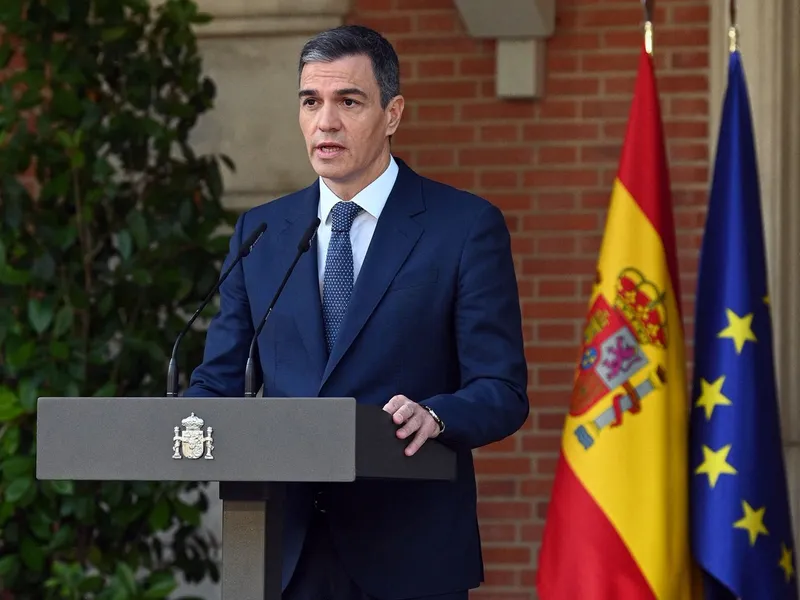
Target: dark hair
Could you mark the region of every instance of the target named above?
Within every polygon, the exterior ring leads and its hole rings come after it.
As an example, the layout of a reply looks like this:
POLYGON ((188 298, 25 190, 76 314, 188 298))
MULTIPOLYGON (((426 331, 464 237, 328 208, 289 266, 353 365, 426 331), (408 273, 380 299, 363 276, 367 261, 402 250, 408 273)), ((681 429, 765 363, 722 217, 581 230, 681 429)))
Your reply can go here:
POLYGON ((358 55, 369 56, 380 91, 382 108, 386 108, 390 100, 400 94, 400 78, 398 57, 391 44, 377 32, 367 27, 355 25, 343 25, 317 34, 304 45, 300 55, 298 75, 301 75, 305 64, 317 62, 331 62, 338 59, 358 55))

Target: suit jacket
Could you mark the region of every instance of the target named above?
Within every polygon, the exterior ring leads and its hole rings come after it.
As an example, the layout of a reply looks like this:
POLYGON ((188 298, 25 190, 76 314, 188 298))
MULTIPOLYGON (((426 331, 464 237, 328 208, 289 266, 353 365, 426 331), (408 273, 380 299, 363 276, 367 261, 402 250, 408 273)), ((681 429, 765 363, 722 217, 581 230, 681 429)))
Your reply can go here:
MULTIPOLYGON (((483 577, 472 450, 515 433, 528 417, 527 380, 518 293, 507 226, 501 212, 484 199, 422 177, 398 159, 399 175, 379 220, 335 344, 328 357, 324 337, 315 247, 301 257, 259 338, 258 351, 264 397, 355 397, 358 402, 383 406, 393 395, 402 394, 435 410, 447 427, 437 440, 457 450, 458 478, 456 482, 403 482, 369 481, 330 485, 327 489, 328 515, 334 542, 351 577, 370 595, 387 600, 433 595, 478 587, 483 577)), ((269 224, 263 238, 220 287, 221 307, 209 326, 203 363, 193 372, 186 396, 243 396, 245 362, 254 331, 293 258, 302 233, 317 214, 319 183, 241 214, 232 236, 227 266, 245 237, 263 220, 269 224)), ((316 487, 300 483, 288 485, 284 543, 283 584, 287 584, 299 558, 316 487)))

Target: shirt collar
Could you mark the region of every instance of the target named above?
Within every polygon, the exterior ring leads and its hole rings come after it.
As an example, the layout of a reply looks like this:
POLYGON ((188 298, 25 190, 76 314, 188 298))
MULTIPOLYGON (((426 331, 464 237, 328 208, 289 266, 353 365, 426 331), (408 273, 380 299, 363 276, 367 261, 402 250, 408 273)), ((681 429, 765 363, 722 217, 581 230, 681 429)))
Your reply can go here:
MULTIPOLYGON (((395 182, 399 170, 394 158, 390 154, 390 161, 388 166, 381 175, 351 199, 374 218, 378 219, 384 207, 395 182)), ((320 176, 320 194, 318 216, 322 223, 326 223, 333 207, 340 199, 330 189, 320 176)))

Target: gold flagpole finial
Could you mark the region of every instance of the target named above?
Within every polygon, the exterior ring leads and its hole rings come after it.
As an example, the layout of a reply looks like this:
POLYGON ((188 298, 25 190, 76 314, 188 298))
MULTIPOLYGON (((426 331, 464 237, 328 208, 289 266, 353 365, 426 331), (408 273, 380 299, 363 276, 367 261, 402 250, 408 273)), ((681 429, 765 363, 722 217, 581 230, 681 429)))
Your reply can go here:
POLYGON ((739 48, 739 35, 737 17, 737 0, 729 0, 730 23, 728 31, 729 45, 729 52, 732 53, 736 52, 739 48))
POLYGON ((642 3, 644 11, 644 24, 645 46, 645 50, 649 55, 653 55, 653 25, 652 21, 653 15, 653 6, 654 0, 642 0, 642 3))

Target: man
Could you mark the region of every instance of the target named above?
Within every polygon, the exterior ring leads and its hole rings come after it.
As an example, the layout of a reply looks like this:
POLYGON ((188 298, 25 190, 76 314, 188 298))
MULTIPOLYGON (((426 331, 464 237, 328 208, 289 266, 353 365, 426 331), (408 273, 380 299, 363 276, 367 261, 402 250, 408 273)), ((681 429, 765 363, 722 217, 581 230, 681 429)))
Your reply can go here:
POLYGON ((479 586, 483 573, 476 508, 476 489, 471 450, 513 434, 523 425, 529 411, 519 303, 508 232, 501 212, 485 200, 421 177, 390 153, 390 137, 398 130, 405 103, 400 93, 398 59, 391 45, 375 31, 350 25, 319 34, 304 46, 300 59, 299 122, 318 180, 307 188, 248 211, 239 218, 232 239, 228 263, 244 238, 263 220, 269 227, 263 239, 221 286, 221 309, 209 327, 204 362, 193 373, 187 395, 243 396, 245 364, 251 337, 296 251, 298 241, 316 214, 321 221, 311 250, 302 257, 259 338, 258 351, 264 397, 355 397, 358 402, 378 405, 391 415, 410 456, 431 438, 458 451, 457 482, 359 482, 321 487, 308 484, 289 485, 284 542, 283 598, 287 600, 426 599, 467 600, 469 589, 479 586))

